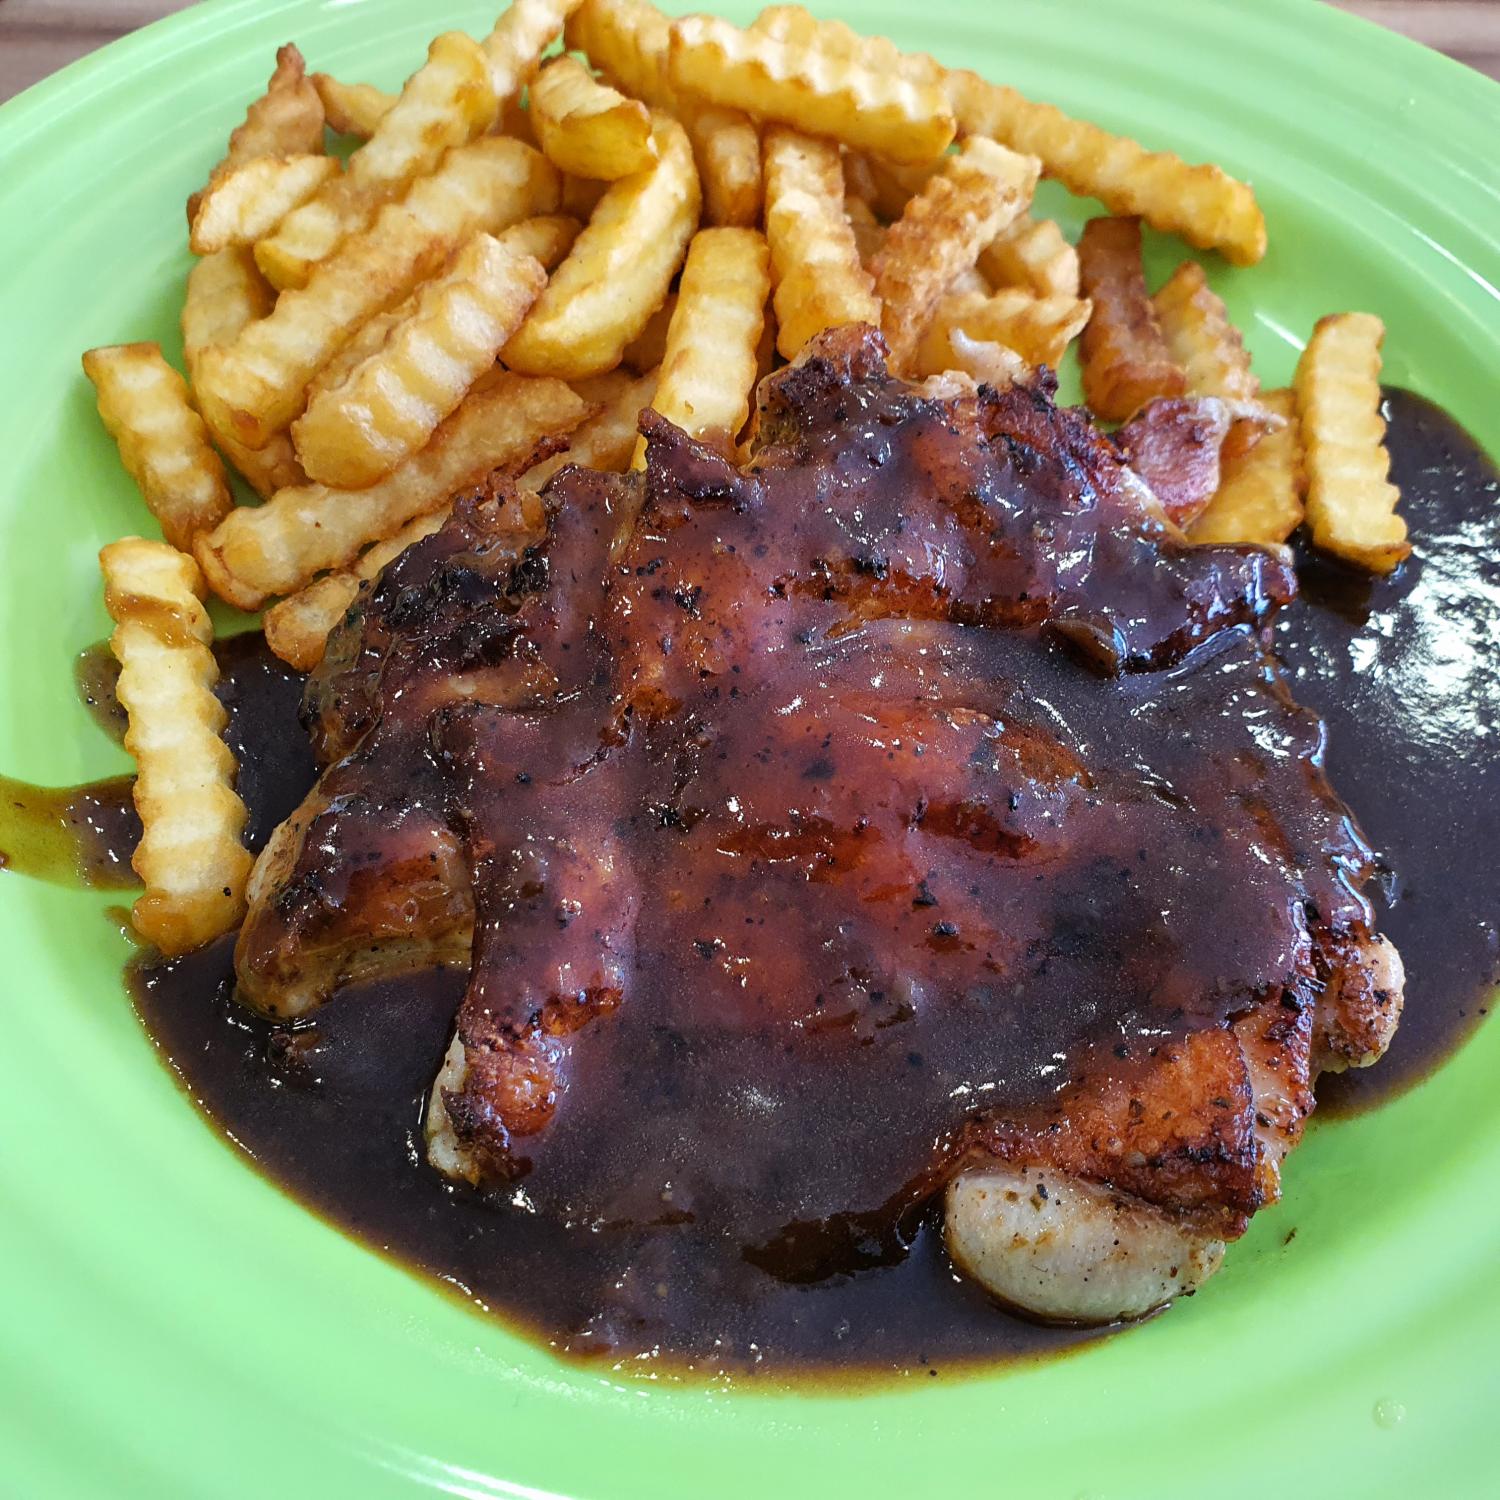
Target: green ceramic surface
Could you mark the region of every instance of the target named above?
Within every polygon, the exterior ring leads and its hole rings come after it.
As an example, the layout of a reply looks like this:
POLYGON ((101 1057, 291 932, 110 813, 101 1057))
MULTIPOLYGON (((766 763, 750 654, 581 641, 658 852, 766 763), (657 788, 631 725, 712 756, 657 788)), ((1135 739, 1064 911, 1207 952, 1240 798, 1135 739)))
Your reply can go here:
MULTIPOLYGON (((119 981, 127 946, 104 910, 111 900, 0 875, 0 1492, 15 1497, 441 1493, 488 1497, 1015 1496, 1019 1497, 1492 1496, 1500 1492, 1500 1095, 1500 1027, 1490 1025, 1435 1076, 1376 1114, 1315 1129, 1290 1164, 1284 1203, 1262 1216, 1205 1292, 1144 1327, 1060 1361, 848 1393, 676 1387, 563 1363, 328 1228, 260 1177, 196 1115, 135 1021, 119 981)), ((1253 270, 1211 269, 1269 384, 1289 378, 1300 339, 1323 311, 1368 307, 1388 322, 1387 377, 1437 400, 1500 452, 1494 371, 1500 361, 1500 89, 1437 56, 1308 0, 1006 0, 842 1, 845 18, 1256 182, 1269 221, 1271 253, 1253 270)), ((95 418, 77 355, 90 344, 159 338, 173 358, 186 252, 182 203, 269 70, 274 45, 294 37, 314 66, 394 86, 438 28, 487 29, 494 5, 403 0, 218 0, 119 42, 0 109, 0 642, 0 771, 59 784, 121 771, 126 762, 74 701, 71 658, 106 630, 93 557, 103 541, 150 525, 95 418)), ((1073 231, 1092 207, 1047 197, 1073 231)), ((1157 275, 1179 251, 1152 246, 1157 275)))

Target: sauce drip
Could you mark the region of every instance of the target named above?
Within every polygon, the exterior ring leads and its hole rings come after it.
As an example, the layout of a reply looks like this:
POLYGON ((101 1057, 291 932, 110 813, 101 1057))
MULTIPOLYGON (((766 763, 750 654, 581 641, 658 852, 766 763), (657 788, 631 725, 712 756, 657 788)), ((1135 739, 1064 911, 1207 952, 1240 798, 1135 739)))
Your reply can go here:
MULTIPOLYGON (((1394 579, 1367 582, 1322 559, 1303 558, 1303 599, 1281 615, 1276 638, 1296 695, 1328 721, 1330 775, 1391 872, 1381 925, 1402 950, 1408 972, 1407 1011, 1392 1054, 1372 1071, 1324 1080, 1323 1097, 1341 1108, 1369 1106, 1437 1063, 1468 1030, 1495 980, 1500 889, 1452 873, 1483 868, 1500 830, 1500 801, 1485 744, 1496 726, 1500 648, 1500 519, 1494 470, 1463 433, 1418 397, 1389 393, 1390 443, 1418 553, 1394 579)), ((575 1354, 608 1350, 611 1328, 579 1324, 580 1286, 599 1277, 605 1252, 529 1211, 524 1177, 506 1204, 445 1183, 421 1163, 420 1108, 449 1036, 464 981, 451 972, 387 981, 343 992, 321 1010, 313 1027, 282 1026, 246 1015, 233 1001, 229 942, 180 960, 141 964, 133 979, 142 1018, 194 1097, 268 1174, 347 1231, 507 1315, 539 1337, 575 1354)), ((908 1253, 891 1264, 802 1284, 718 1261, 711 1293, 718 1319, 678 1328, 674 1364, 715 1371, 747 1368, 912 1371, 1056 1351, 1089 1335, 1030 1326, 997 1312, 948 1266, 930 1213, 907 1225, 908 1253)), ((292 732, 289 693, 282 715, 239 715, 241 743, 262 774, 246 788, 259 838, 308 786, 311 770, 284 757, 292 732)), ((644 1254, 623 1268, 615 1315, 656 1317, 671 1268, 644 1254)), ((248 652, 225 683, 269 669, 248 652)))
POLYGON ((0 868, 54 883, 102 889, 124 889, 136 883, 129 861, 141 831, 131 798, 133 777, 125 776, 74 788, 45 788, 0 775, 0 868))

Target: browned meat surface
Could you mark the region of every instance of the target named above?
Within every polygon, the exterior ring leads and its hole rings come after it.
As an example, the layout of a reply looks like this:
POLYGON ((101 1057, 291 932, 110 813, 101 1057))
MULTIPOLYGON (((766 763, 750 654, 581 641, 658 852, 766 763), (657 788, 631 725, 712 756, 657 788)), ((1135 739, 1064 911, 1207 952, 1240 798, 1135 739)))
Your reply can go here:
POLYGON ((448 526, 398 559, 355 609, 308 690, 308 717, 328 770, 291 829, 263 860, 237 958, 244 993, 268 1012, 305 1012, 353 973, 472 953, 470 984, 427 1124, 433 1161, 585 1232, 646 1234, 660 1274, 710 1285, 725 1267, 674 1260, 674 1233, 711 1228, 720 1259, 801 1281, 899 1257, 911 1212, 958 1175, 1001 1164, 1095 1187, 1203 1266, 1277 1190, 1279 1163, 1311 1106, 1316 1069, 1371 1060, 1395 1026, 1400 986, 1360 892, 1371 856, 1323 776, 1321 723, 1290 700, 1268 651, 1263 627, 1296 588, 1288 567, 1260 550, 1181 546, 1083 415, 1055 408, 1045 385, 941 400, 888 378, 874 334, 842 329, 765 386, 754 461, 737 469, 648 413, 645 474, 617 478, 564 469, 546 489, 543 518, 502 485, 463 499, 448 526), (641 519, 616 562, 610 545, 638 509, 641 519))

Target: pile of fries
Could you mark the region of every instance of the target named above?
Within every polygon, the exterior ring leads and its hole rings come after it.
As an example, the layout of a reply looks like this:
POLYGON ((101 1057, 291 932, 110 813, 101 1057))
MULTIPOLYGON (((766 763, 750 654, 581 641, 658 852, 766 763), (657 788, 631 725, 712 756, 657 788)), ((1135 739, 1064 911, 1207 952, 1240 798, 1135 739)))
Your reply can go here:
POLYGON ((1188 165, 983 79, 786 5, 770 6, 746 29, 706 15, 672 20, 644 0, 514 0, 485 38, 442 33, 398 94, 307 71, 290 44, 187 212, 194 264, 181 313, 186 380, 148 343, 93 350, 83 358, 105 422, 167 541, 115 543, 101 555, 125 673, 158 672, 154 688, 127 696, 145 837, 134 864, 146 887, 135 923, 167 953, 232 928, 243 911, 242 818, 214 709, 203 591, 263 615, 271 649, 302 670, 320 661, 328 631, 391 558, 442 523, 453 494, 498 469, 533 491, 566 461, 617 471, 643 460, 636 419, 647 405, 727 455, 746 441, 755 381, 829 327, 863 321, 883 330, 895 370, 911 378, 1006 385, 1059 362, 1079 336, 1085 395, 1099 418, 1123 422, 1157 399, 1224 402, 1218 490, 1195 514, 1171 517, 1196 542, 1280 545, 1305 519, 1315 542, 1368 569, 1390 570, 1408 549, 1387 473, 1378 403, 1380 322, 1358 313, 1320 322, 1289 391, 1261 393, 1240 338, 1197 261, 1187 260, 1153 296, 1141 268, 1141 222, 1245 266, 1265 253, 1265 224, 1251 188, 1212 165, 1188 165), (1106 205, 1076 247, 1031 205, 1041 176, 1106 205), (236 505, 226 463, 264 503, 236 505), (356 138, 346 162, 327 152, 329 133, 356 138))

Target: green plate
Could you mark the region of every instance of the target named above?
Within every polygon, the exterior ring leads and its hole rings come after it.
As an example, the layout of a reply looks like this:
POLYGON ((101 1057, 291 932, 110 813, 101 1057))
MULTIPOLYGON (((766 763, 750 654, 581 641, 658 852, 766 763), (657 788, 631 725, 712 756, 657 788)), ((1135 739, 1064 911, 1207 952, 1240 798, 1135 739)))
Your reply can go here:
MULTIPOLYGON (((134 1020, 118 977, 126 947, 106 901, 0 874, 3 1040, 0 1044, 0 1490, 14 1496, 439 1492, 484 1497, 903 1496, 942 1490, 993 1496, 1494 1495, 1500 1488, 1494 1438, 1500 1322, 1500 1026, 1481 1031, 1441 1072, 1377 1114, 1315 1130, 1288 1168, 1286 1201, 1261 1217, 1206 1292, 1146 1326, 1060 1361, 839 1394, 661 1385, 562 1363, 331 1230, 262 1179, 197 1117, 134 1020)), ((1493 372, 1500 361, 1500 90, 1437 56, 1305 0, 1185 5, 1181 0, 845 1, 847 19, 1256 181, 1270 224, 1271 254, 1253 271, 1212 270, 1269 383, 1289 378, 1298 342, 1320 312, 1368 307, 1389 323, 1387 376, 1445 404, 1495 452, 1500 444, 1493 372)), ((487 29, 496 2, 219 0, 117 43, 0 110, 0 511, 1 769, 55 784, 122 771, 125 762, 75 703, 68 675, 73 654, 105 632, 93 554, 146 519, 95 418, 77 355, 92 344, 157 337, 172 355, 186 254, 182 202, 269 71, 274 44, 295 37, 314 66, 395 85, 440 25, 487 29)), ((1063 205, 1073 228, 1088 206, 1063 205)))

